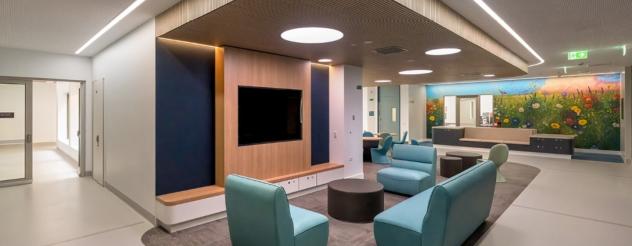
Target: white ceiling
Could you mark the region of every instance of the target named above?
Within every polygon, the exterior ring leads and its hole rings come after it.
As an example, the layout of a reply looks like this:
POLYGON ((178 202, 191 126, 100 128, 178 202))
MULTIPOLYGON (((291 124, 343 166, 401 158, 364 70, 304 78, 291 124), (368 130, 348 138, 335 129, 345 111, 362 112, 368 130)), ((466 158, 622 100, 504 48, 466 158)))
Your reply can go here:
MULTIPOLYGON (((622 71, 624 66, 632 65, 632 18, 632 0, 484 0, 487 4, 515 30, 522 38, 547 61, 543 64, 538 66, 530 67, 528 76, 543 76, 562 75, 563 71, 562 67, 567 66, 569 74, 622 71), (577 61, 567 61, 567 52, 574 50, 589 50, 589 59, 577 61), (628 54, 624 57, 620 48, 623 44, 627 44, 628 54)), ((531 64, 537 63, 537 59, 533 56, 479 7, 473 0, 441 0, 449 6, 484 31, 531 64)))
MULTIPOLYGON (((72 54, 111 20, 131 4, 134 0, 0 0, 0 47, 16 48, 66 54, 72 54)), ((136 27, 175 4, 179 0, 148 0, 115 26, 83 52, 79 55, 92 56, 108 45, 136 27)))

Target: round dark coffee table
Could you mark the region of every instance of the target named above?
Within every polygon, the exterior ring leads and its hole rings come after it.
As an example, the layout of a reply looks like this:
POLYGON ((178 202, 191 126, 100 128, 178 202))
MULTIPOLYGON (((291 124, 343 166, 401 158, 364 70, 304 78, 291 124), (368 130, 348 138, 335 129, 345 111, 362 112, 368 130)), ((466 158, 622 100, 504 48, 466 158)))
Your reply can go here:
POLYGON ((463 170, 465 170, 477 164, 477 160, 482 159, 482 155, 477 153, 461 151, 453 151, 449 152, 446 152, 446 156, 458 157, 462 158, 462 166, 463 170))
POLYGON ((384 210, 384 196, 383 185, 376 182, 360 179, 342 179, 333 181, 328 184, 328 211, 329 215, 336 219, 349 222, 362 223, 372 222, 375 216, 384 210))
POLYGON ((440 159, 440 175, 447 178, 451 177, 463 171, 462 158, 458 157, 448 156, 441 156, 440 159))

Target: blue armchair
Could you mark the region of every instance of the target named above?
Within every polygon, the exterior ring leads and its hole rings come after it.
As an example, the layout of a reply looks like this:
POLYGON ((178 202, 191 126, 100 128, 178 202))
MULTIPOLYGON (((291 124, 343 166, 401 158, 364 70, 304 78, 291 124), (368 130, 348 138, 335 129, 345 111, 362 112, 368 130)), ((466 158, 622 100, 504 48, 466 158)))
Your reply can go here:
POLYGON ((371 148, 371 158, 373 163, 382 164, 387 164, 391 163, 391 161, 388 156, 388 152, 392 146, 392 136, 388 136, 384 139, 383 140, 383 144, 382 144, 376 148, 371 148))
POLYGON ((430 147, 433 147, 433 145, 432 141, 425 141, 421 140, 411 139, 411 144, 414 145, 418 145, 430 147))
POLYGON ((435 185, 436 181, 436 167, 437 153, 435 148, 415 145, 400 145, 393 146, 393 155, 391 167, 382 169, 377 172, 377 181, 384 185, 385 190, 408 195, 415 195, 435 185))
POLYGON ((364 131, 362 136, 365 137, 373 137, 374 135, 372 132, 368 131, 364 131))
POLYGON ((404 201, 377 215, 374 220, 374 234, 378 246, 406 246, 410 245, 423 246, 457 246, 462 244, 485 220, 489 216, 493 199, 496 181, 496 167, 491 161, 485 161, 458 174, 432 188, 427 190, 404 201))
POLYGON ((226 180, 225 191, 228 224, 232 245, 239 246, 261 245, 282 246, 322 246, 327 245, 328 239, 329 223, 327 217, 317 213, 297 207, 289 205, 286 194, 283 188, 263 181, 235 175, 229 175, 226 180))
POLYGON ((399 140, 401 141, 395 141, 394 144, 405 144, 407 139, 408 133, 408 131, 405 131, 401 139, 399 140))

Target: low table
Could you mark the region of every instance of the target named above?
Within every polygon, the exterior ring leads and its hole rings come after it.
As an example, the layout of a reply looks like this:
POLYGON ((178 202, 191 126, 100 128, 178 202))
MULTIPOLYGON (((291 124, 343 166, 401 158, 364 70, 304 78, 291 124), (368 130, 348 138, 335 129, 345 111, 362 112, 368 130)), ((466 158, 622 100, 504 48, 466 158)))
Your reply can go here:
POLYGON ((450 152, 446 152, 446 156, 458 157, 462 158, 462 166, 463 170, 465 170, 477 164, 477 160, 482 159, 482 155, 477 153, 472 152, 458 151, 452 151, 450 152))
POLYGON ((329 215, 336 219, 349 222, 362 223, 372 222, 375 216, 384 210, 384 196, 383 185, 376 182, 360 179, 342 179, 333 181, 328 184, 328 211, 329 215))
POLYGON ((462 158, 458 157, 450 156, 443 156, 441 157, 440 158, 440 176, 448 178, 453 176, 463 171, 462 158))

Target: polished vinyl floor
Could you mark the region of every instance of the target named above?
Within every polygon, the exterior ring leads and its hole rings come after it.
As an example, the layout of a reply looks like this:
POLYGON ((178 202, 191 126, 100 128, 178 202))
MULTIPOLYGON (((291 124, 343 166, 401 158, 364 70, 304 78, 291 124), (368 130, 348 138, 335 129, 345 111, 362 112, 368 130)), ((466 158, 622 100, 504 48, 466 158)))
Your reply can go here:
MULTIPOLYGON (((53 144, 34 147, 33 162, 33 184, 0 188, 0 241, 0 245, 15 246, 48 245, 141 245, 140 240, 141 234, 153 226, 110 192, 98 184, 91 178, 78 178, 76 163, 56 150, 53 144)), ((0 160, 8 160, 11 155, 10 151, 0 148, 0 160)))
MULTIPOLYGON (((479 243, 485 246, 560 245, 587 246, 600 245, 629 246, 632 241, 632 165, 580 160, 569 160, 550 158, 533 155, 527 156, 511 154, 510 162, 536 166, 542 171, 500 217, 479 243)), ((141 245, 140 236, 152 226, 108 191, 89 178, 67 178, 38 182, 36 167, 34 185, 0 188, 0 222, 0 245, 108 245, 141 245)), ((441 154, 450 148, 439 148, 441 154)))

